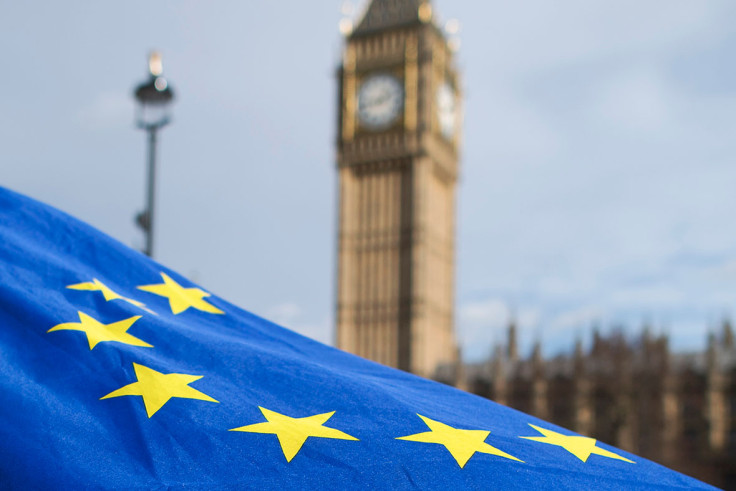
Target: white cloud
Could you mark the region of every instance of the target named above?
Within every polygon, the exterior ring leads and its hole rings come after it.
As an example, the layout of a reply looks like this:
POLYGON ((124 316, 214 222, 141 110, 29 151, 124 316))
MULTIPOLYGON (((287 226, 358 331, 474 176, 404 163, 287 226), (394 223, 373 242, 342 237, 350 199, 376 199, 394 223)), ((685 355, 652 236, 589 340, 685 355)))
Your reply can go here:
POLYGON ((577 331, 581 329, 587 329, 595 322, 601 319, 604 314, 603 310, 598 306, 591 305, 563 312, 552 319, 549 324, 549 330, 544 332, 551 334, 560 333, 564 331, 577 331))
POLYGON ((492 298, 483 301, 473 302, 462 305, 459 310, 460 318, 463 323, 474 324, 482 324, 495 326, 508 323, 510 316, 510 310, 504 301, 496 298, 492 298))
POLYGON ((525 308, 517 309, 501 298, 490 297, 485 299, 462 303, 459 308, 458 335, 464 358, 473 361, 486 359, 491 353, 493 346, 498 343, 506 343, 507 330, 510 322, 513 318, 517 325, 521 344, 528 344, 538 326, 541 316, 540 310, 533 308, 525 308))

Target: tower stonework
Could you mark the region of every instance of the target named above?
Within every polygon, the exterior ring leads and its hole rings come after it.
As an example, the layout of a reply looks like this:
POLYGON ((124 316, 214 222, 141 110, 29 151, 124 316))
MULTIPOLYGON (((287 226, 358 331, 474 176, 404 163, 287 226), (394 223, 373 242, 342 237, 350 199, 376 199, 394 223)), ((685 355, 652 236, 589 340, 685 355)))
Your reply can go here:
POLYGON ((458 161, 460 94, 458 77, 446 38, 434 22, 430 2, 418 0, 373 0, 353 32, 347 37, 339 74, 337 161, 339 191, 336 334, 338 347, 366 358, 426 377, 442 378, 441 371, 459 362, 454 330, 455 210, 458 161))

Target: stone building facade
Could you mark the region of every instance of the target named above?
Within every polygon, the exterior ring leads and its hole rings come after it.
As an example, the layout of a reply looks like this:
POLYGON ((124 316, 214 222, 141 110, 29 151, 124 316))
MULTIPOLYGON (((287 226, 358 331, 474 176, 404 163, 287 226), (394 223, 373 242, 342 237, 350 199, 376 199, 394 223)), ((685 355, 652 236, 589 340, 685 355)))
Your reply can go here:
POLYGON ((499 347, 486 363, 465 366, 455 372, 456 384, 472 392, 657 462, 725 489, 736 489, 736 345, 731 325, 726 321, 720 334, 709 336, 707 350, 697 353, 671 353, 667 336, 652 336, 647 329, 637 339, 629 339, 620 330, 603 337, 596 330, 591 346, 586 351, 579 341, 570 354, 547 359, 542 356, 540 343, 535 345, 529 358, 520 357, 516 347, 516 326, 510 325, 506 346, 499 347))

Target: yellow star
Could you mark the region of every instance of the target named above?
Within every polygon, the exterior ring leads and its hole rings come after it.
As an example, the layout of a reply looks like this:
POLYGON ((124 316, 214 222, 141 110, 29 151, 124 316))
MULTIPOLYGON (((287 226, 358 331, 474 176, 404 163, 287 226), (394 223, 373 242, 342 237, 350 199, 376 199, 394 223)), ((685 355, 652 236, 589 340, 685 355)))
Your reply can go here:
POLYGON ((336 429, 323 426, 335 412, 331 412, 302 418, 294 418, 274 412, 259 406, 260 410, 268 421, 232 429, 229 431, 236 431, 267 434, 276 434, 287 462, 290 462, 299 451, 309 436, 310 437, 349 440, 357 441, 358 439, 336 429))
POLYGON ((201 376, 174 373, 164 374, 147 367, 133 363, 136 376, 138 381, 127 385, 104 396, 100 400, 117 397, 132 395, 142 396, 149 419, 173 397, 208 401, 218 403, 218 401, 203 393, 189 386, 189 384, 202 378, 201 376))
POLYGON ((108 287, 97 279, 93 278, 92 282, 88 282, 70 285, 66 287, 70 289, 86 291, 98 291, 103 294, 105 301, 120 300, 124 301, 142 309, 150 313, 155 314, 155 313, 146 308, 145 304, 136 300, 122 296, 108 287))
POLYGON ((470 458, 477 452, 494 455, 521 462, 520 460, 484 442, 491 431, 457 429, 445 424, 417 414, 427 425, 431 431, 397 438, 397 439, 418 442, 439 444, 444 446, 456 460, 459 466, 463 468, 470 458))
POLYGON ((563 448, 585 463, 592 453, 601 456, 624 461, 630 463, 634 462, 619 455, 596 446, 596 440, 592 438, 581 436, 572 436, 566 435, 549 430, 530 424, 530 426, 544 435, 543 437, 519 437, 526 439, 548 444, 559 446, 563 448))
POLYGON ((82 331, 86 334, 91 351, 98 343, 105 342, 118 342, 129 345, 143 347, 153 347, 153 346, 127 333, 128 329, 142 316, 136 316, 109 324, 104 324, 82 312, 78 311, 80 322, 76 323, 65 323, 57 325, 48 330, 47 332, 66 330, 82 331))
POLYGON ((137 287, 138 289, 168 298, 171 309, 174 315, 185 311, 191 307, 206 312, 216 314, 224 314, 224 312, 205 301, 204 298, 210 296, 210 294, 198 288, 184 288, 164 273, 160 273, 165 283, 158 284, 146 285, 137 287))

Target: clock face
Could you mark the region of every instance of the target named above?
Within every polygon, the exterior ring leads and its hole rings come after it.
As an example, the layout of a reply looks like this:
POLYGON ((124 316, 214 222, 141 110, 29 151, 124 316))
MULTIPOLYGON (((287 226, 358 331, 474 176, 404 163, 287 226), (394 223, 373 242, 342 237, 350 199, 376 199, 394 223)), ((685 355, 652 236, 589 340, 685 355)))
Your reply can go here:
POLYGON ((371 75, 361 84, 358 94, 358 117, 361 125, 372 130, 380 130, 388 128, 399 116, 403 107, 403 87, 398 79, 388 74, 371 75))
POLYGON ((455 133, 456 119, 456 100, 454 92, 449 83, 445 82, 438 90, 436 96, 436 102, 439 125, 441 134, 447 139, 452 139, 455 133))

